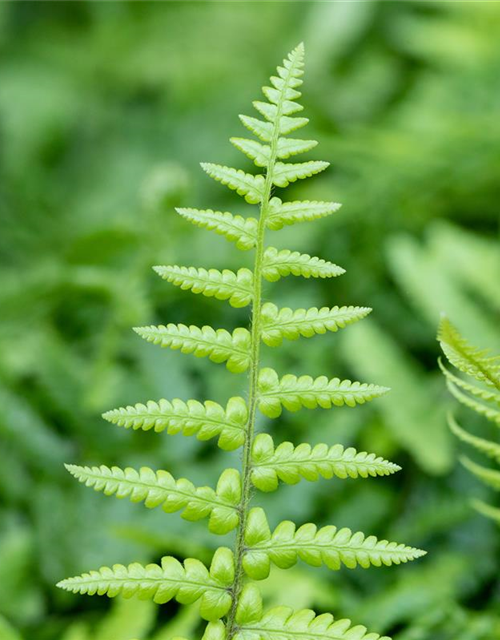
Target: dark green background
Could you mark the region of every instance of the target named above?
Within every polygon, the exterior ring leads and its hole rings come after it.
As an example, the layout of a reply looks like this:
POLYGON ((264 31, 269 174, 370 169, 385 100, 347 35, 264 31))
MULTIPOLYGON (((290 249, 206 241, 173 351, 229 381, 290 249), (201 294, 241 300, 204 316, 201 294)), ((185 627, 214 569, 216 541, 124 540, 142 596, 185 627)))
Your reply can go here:
POLYGON ((230 135, 245 135, 236 114, 253 114, 250 103, 282 57, 302 39, 307 49, 303 104, 312 123, 304 133, 321 141, 310 157, 331 161, 331 168, 319 177, 291 186, 286 199, 340 200, 344 208, 329 219, 272 233, 271 243, 333 260, 348 270, 342 278, 323 282, 289 278, 266 287, 265 298, 290 307, 357 304, 375 308, 370 318, 337 334, 289 343, 279 350, 265 349, 265 360, 281 372, 339 375, 392 386, 390 395, 365 407, 289 414, 268 427, 278 440, 341 443, 380 454, 404 466, 397 477, 298 484, 262 499, 273 525, 283 518, 344 526, 427 549, 430 554, 409 566, 332 573, 299 566, 285 575, 277 569, 262 587, 268 602, 314 608, 347 617, 398 640, 494 640, 500 636, 499 530, 471 510, 467 499, 483 489, 457 465, 455 446, 445 427, 445 411, 452 405, 437 369, 436 325, 444 310, 473 342, 500 350, 498 227, 500 191, 500 3, 384 2, 0 2, 0 445, 0 638, 7 640, 165 640, 174 635, 201 636, 196 610, 115 602, 60 593, 53 585, 62 578, 106 563, 157 560, 164 553, 208 559, 221 540, 208 535, 206 527, 93 493, 70 479, 62 462, 163 467, 198 484, 213 484, 221 470, 239 458, 192 439, 119 430, 98 417, 107 408, 164 397, 224 400, 246 388, 245 376, 232 376, 221 366, 145 344, 129 328, 134 325, 181 322, 232 328, 247 321, 247 311, 181 291, 159 280, 149 267, 167 263, 235 269, 252 259, 218 236, 192 227, 173 212, 176 205, 244 212, 251 211, 236 195, 211 181, 198 167, 199 160, 251 168, 228 142, 230 135))

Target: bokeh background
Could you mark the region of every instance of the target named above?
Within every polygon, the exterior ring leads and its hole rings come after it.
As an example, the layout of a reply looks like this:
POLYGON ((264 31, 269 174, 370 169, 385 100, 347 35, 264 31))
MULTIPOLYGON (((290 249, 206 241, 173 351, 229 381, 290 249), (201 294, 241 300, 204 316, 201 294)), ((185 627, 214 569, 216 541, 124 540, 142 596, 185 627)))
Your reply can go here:
POLYGON ((268 602, 335 612, 401 640, 494 640, 500 638, 499 530, 471 510, 468 499, 483 491, 456 463, 456 447, 445 426, 445 413, 452 404, 437 368, 436 325, 444 310, 472 341, 500 350, 498 226, 500 189, 500 3, 417 1, 397 2, 0 2, 0 443, 0 639, 7 640, 164 640, 178 634, 199 638, 197 609, 71 596, 53 587, 61 578, 113 562, 154 561, 166 553, 208 559, 220 540, 208 535, 204 526, 89 492, 66 474, 62 462, 161 467, 200 484, 213 484, 221 470, 239 459, 193 439, 126 432, 101 420, 101 412, 121 405, 165 397, 224 400, 245 388, 245 377, 228 375, 224 367, 150 346, 133 333, 130 326, 166 322, 205 323, 230 329, 246 321, 246 311, 178 290, 155 277, 151 265, 167 263, 237 269, 251 260, 220 237, 191 226, 174 214, 174 205, 246 212, 251 210, 231 192, 213 182, 197 167, 200 160, 251 168, 228 142, 230 135, 245 135, 236 114, 253 112, 249 104, 288 50, 304 39, 308 66, 303 101, 311 121, 306 134, 322 143, 309 157, 329 160, 333 166, 323 175, 290 187, 287 199, 334 199, 345 204, 335 217, 273 233, 273 244, 328 258, 348 269, 343 278, 318 282, 289 278, 266 288, 266 297, 283 306, 366 304, 375 310, 368 319, 337 334, 296 342, 264 354, 278 371, 353 377, 393 387, 390 395, 362 408, 289 414, 271 427, 277 440, 341 443, 376 452, 404 466, 397 477, 298 484, 261 499, 275 524, 283 518, 344 526, 427 549, 427 557, 409 566, 336 572, 298 567, 285 575, 276 568, 263 587, 268 602))

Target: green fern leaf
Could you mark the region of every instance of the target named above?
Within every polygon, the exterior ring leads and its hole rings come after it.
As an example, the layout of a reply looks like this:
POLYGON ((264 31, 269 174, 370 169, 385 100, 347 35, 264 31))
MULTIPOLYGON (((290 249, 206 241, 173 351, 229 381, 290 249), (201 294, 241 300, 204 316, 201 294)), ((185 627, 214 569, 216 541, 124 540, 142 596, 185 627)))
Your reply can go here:
POLYGON ((292 156, 310 151, 317 146, 318 142, 314 140, 297 139, 289 138, 278 138, 277 145, 277 157, 281 159, 286 159, 292 156))
POLYGON ((273 369, 265 368, 259 372, 259 410, 268 417, 276 418, 281 415, 283 406, 290 411, 297 411, 303 407, 313 409, 317 407, 328 408, 345 405, 353 407, 357 404, 362 404, 386 393, 389 389, 385 387, 335 378, 330 380, 325 376, 321 376, 315 379, 307 375, 298 377, 288 374, 279 379, 278 375, 273 369))
POLYGON ((240 170, 212 163, 201 163, 201 167, 210 177, 235 191, 240 195, 244 197, 247 202, 251 204, 257 204, 261 202, 263 195, 265 181, 263 175, 252 175, 240 170))
POLYGON ((174 324, 133 328, 137 334, 147 341, 165 348, 178 349, 185 354, 193 354, 197 357, 207 357, 212 361, 218 363, 226 362, 227 368, 232 372, 237 373, 246 371, 250 363, 251 334, 248 330, 240 327, 234 330, 232 334, 224 329, 214 329, 210 326, 198 327, 194 325, 174 324))
POLYGON ((296 163, 285 163, 279 162, 275 163, 275 169, 273 173, 273 184, 283 188, 288 186, 290 182, 294 182, 299 179, 304 179, 320 173, 330 166, 330 163, 321 161, 308 161, 310 162, 296 163))
POLYGON ((492 402, 500 406, 500 394, 490 389, 481 388, 468 382, 457 376, 456 376, 445 367, 440 359, 437 360, 440 368, 447 380, 456 386, 470 393, 476 397, 487 402, 492 402))
POLYGON ((305 640, 391 640, 386 636, 382 637, 378 634, 368 632, 365 626, 358 625, 353 627, 348 619, 335 620, 332 615, 325 613, 318 616, 313 610, 305 609, 294 612, 290 607, 280 606, 268 610, 259 621, 248 622, 239 624, 239 629, 234 636, 235 640, 295 640, 299 637, 305 640))
POLYGON ((477 413, 485 417, 489 420, 499 425, 500 425, 500 411, 496 410, 461 392, 455 384, 450 381, 447 381, 447 386, 452 395, 460 402, 466 406, 472 409, 477 413))
POLYGON ((252 160, 253 160, 257 167, 267 167, 271 153, 271 149, 269 145, 264 145, 254 140, 236 137, 231 137, 230 141, 234 146, 252 160))
POLYGON ((273 132, 273 126, 270 122, 265 122, 257 118, 252 117, 243 115, 240 115, 239 117, 244 126, 253 133, 261 140, 265 142, 270 142, 272 138, 273 132))
POLYGON ((258 221, 253 217, 245 218, 239 215, 234 215, 228 212, 222 212, 210 210, 201 210, 190 208, 176 208, 177 213, 187 220, 200 227, 215 231, 216 233, 225 237, 229 240, 235 243, 237 248, 243 250, 248 250, 253 248, 256 242, 258 221))
POLYGON ((309 481, 315 481, 322 477, 326 479, 330 479, 335 476, 343 479, 348 477, 352 478, 390 475, 400 470, 399 466, 373 454, 358 452, 353 448, 344 449, 343 445, 336 445, 329 447, 325 444, 318 444, 313 447, 307 443, 302 443, 296 447, 290 442, 283 442, 275 448, 272 437, 267 434, 259 434, 254 441, 252 449, 252 469, 251 478, 252 482, 259 490, 267 492, 276 490, 280 480, 288 484, 295 484, 303 478, 309 481))
POLYGON ((489 440, 472 435, 458 424, 451 413, 448 416, 448 424, 451 430, 459 439, 468 444, 469 444, 489 457, 500 463, 500 444, 489 440))
POLYGON ((500 491, 500 471, 482 466, 472 461, 467 456, 463 456, 459 459, 463 466, 467 469, 481 481, 485 484, 498 491, 500 491))
POLYGON ((264 253, 262 274, 265 279, 271 282, 278 281, 281 277, 285 277, 291 274, 296 276, 322 278, 336 277, 346 273, 344 269, 330 262, 324 260, 318 257, 312 257, 307 254, 302 254, 296 251, 284 250, 278 250, 273 247, 268 247, 264 253))
POLYGON ((146 405, 141 403, 109 411, 103 414, 103 418, 124 428, 141 429, 145 431, 152 429, 159 433, 165 430, 171 435, 181 433, 187 436, 196 435, 198 439, 203 441, 218 436, 218 445, 225 450, 233 450, 241 446, 245 440, 248 411, 245 401, 240 397, 233 397, 228 402, 226 409, 212 401, 199 402, 195 400, 183 401, 175 398, 172 402, 162 399, 158 402, 149 401, 146 405))
POLYGON ((283 203, 279 197, 273 197, 269 203, 269 212, 266 221, 267 227, 272 230, 278 230, 282 228, 286 225, 290 225, 301 222, 313 221, 320 218, 331 215, 340 209, 341 204, 334 202, 296 201, 283 203))
POLYGON ((296 341, 300 336, 311 337, 318 334, 324 334, 328 331, 334 332, 364 318, 372 311, 369 307, 344 307, 299 309, 295 310, 285 307, 280 309, 272 303, 265 303, 262 308, 262 339, 266 345, 276 347, 281 345, 283 338, 296 341))
POLYGON ((127 566, 116 564, 111 568, 103 567, 97 571, 91 571, 80 576, 66 579, 58 583, 58 587, 74 593, 93 595, 97 594, 112 597, 119 595, 128 598, 135 596, 144 599, 152 599, 160 605, 174 599, 183 604, 190 604, 200 600, 200 613, 205 620, 214 621, 225 615, 231 607, 232 599, 228 590, 234 578, 234 560, 232 552, 228 548, 221 547, 216 551, 209 571, 199 560, 188 558, 182 564, 175 558, 169 556, 162 558, 161 565, 149 564, 144 566, 136 562, 127 566))
POLYGON ((121 469, 117 467, 109 468, 103 465, 99 467, 83 467, 75 465, 66 465, 67 470, 80 482, 97 491, 101 491, 106 495, 114 495, 119 498, 128 498, 133 502, 144 502, 146 507, 151 508, 160 506, 169 514, 183 509, 182 518, 193 522, 209 516, 209 528, 211 532, 223 535, 238 526, 239 518, 237 507, 241 494, 241 485, 239 473, 233 469, 225 470, 219 480, 216 491, 209 487, 195 487, 189 480, 182 478, 176 481, 171 474, 162 470, 156 472, 144 466, 138 471, 131 468, 121 469))
POLYGON ((439 327, 438 334, 438 339, 445 354, 450 362, 461 371, 500 390, 500 366, 498 357, 487 357, 488 351, 478 349, 472 346, 465 340, 454 326, 446 317, 442 317, 439 327))
POLYGON ((235 273, 225 268, 222 272, 215 269, 210 269, 175 266, 157 266, 153 268, 162 278, 184 290, 190 290, 194 293, 200 293, 207 297, 214 297, 220 300, 228 300, 231 305, 236 308, 247 306, 251 302, 253 295, 253 273, 248 269, 242 268, 235 273))
POLYGON ((247 550, 244 557, 243 566, 248 576, 253 579, 258 580, 268 578, 271 562, 282 569, 290 569, 299 559, 312 566, 318 567, 324 564, 331 570, 339 570, 343 564, 349 568, 377 566, 405 563, 425 555, 425 551, 385 540, 379 540, 373 536, 366 537, 362 532, 353 533, 348 528, 338 529, 334 526, 326 526, 318 530, 317 526, 311 523, 303 525, 297 529, 295 524, 290 521, 281 522, 271 534, 265 513, 262 508, 254 508, 250 510, 245 531, 245 542, 247 550))

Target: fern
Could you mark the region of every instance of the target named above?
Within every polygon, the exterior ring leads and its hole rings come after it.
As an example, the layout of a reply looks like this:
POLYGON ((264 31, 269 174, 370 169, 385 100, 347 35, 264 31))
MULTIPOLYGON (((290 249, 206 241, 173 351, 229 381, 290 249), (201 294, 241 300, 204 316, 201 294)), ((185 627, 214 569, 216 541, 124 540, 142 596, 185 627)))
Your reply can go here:
MULTIPOLYGON (((489 356, 488 351, 479 349, 470 345, 446 317, 442 317, 438 332, 438 339, 444 354, 450 364, 467 377, 464 378, 452 372, 439 360, 439 365, 445 377, 448 389, 458 402, 500 427, 500 358, 489 356)), ((458 423, 451 412, 448 416, 448 423, 451 430, 460 440, 500 464, 500 445, 494 441, 472 434, 458 423)), ((464 467, 479 480, 496 491, 500 491, 500 470, 489 468, 477 463, 463 455, 460 460, 464 467)), ((479 501, 473 501, 473 505, 478 511, 500 523, 500 511, 496 508, 479 501)))
POLYGON ((282 202, 272 190, 323 171, 329 164, 318 161, 287 163, 281 161, 314 148, 316 141, 284 137, 307 124, 307 118, 293 116, 302 109, 297 102, 303 69, 303 45, 296 47, 263 90, 268 102, 259 101, 253 104, 264 119, 241 116, 242 123, 261 141, 233 137, 230 141, 264 171, 258 175, 212 163, 201 164, 206 173, 260 208, 259 220, 225 212, 184 208, 176 210, 182 217, 200 227, 218 233, 243 250, 255 249, 254 271, 244 268, 236 271, 176 266, 154 267, 161 277, 182 289, 228 301, 236 308, 252 304, 250 330, 240 326, 231 333, 222 329, 171 324, 138 328, 137 333, 151 343, 222 363, 232 372, 249 371, 249 387, 243 397, 230 398, 225 407, 213 401, 166 399, 128 406, 104 413, 105 420, 127 429, 194 435, 202 441, 217 437, 219 446, 226 451, 242 447, 242 470, 225 469, 215 487, 198 487, 163 470, 68 466, 68 470, 82 483, 99 491, 171 513, 178 510, 187 521, 207 518, 210 532, 221 535, 237 528, 233 551, 221 546, 216 552, 209 571, 199 560, 163 558, 160 565, 117 565, 61 581, 59 587, 78 593, 149 597, 162 604, 174 598, 184 605, 200 600, 201 616, 209 621, 204 640, 288 640, 299 636, 313 640, 377 640, 380 636, 345 620, 336 621, 330 615, 279 607, 264 613, 258 588, 250 581, 267 577, 272 564, 284 569, 301 560, 315 567, 324 564, 331 569, 399 564, 422 556, 422 551, 330 525, 319 529, 311 523, 298 527, 285 520, 271 533, 264 510, 250 507, 254 487, 262 491, 275 491, 281 482, 289 484, 326 478, 362 478, 394 474, 400 467, 374 454, 339 445, 274 443, 270 435, 258 433, 258 414, 277 419, 284 409, 291 411, 346 405, 350 407, 373 400, 389 391, 385 387, 337 378, 285 375, 260 365, 261 343, 275 348, 285 339, 293 340, 336 331, 367 316, 370 308, 343 306, 291 310, 263 301, 263 284, 291 274, 305 277, 325 278, 343 275, 344 269, 321 258, 265 246, 265 231, 334 214, 340 206, 336 203, 309 201, 282 202))

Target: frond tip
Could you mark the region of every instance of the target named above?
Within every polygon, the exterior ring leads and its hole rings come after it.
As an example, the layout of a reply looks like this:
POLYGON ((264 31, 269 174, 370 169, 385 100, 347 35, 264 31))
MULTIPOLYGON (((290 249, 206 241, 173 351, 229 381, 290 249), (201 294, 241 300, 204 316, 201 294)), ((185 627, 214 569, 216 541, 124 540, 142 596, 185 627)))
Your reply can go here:
POLYGON ((206 325, 200 328, 194 325, 174 324, 134 328, 135 332, 147 341, 165 348, 169 347, 174 350, 179 350, 185 354, 193 354, 197 357, 207 357, 216 364, 226 362, 227 369, 234 373, 239 373, 247 370, 251 361, 250 353, 251 339, 250 332, 244 328, 237 328, 231 334, 224 329, 215 329, 206 325))
POLYGON ((182 517, 189 521, 196 521, 209 516, 209 528, 211 532, 223 535, 238 526, 239 517, 237 508, 241 495, 240 473, 233 469, 226 469, 220 477, 215 491, 209 487, 196 487, 186 478, 175 480, 171 474, 162 470, 156 472, 146 467, 137 470, 129 467, 122 469, 115 466, 111 468, 104 465, 94 467, 66 465, 67 470, 80 482, 109 496, 114 495, 118 498, 128 498, 133 502, 143 502, 147 508, 161 507, 169 514, 183 509, 182 517))
POLYGON ((228 590, 234 578, 234 560, 232 550, 222 547, 216 551, 209 571, 199 560, 187 558, 182 565, 175 557, 167 556, 161 559, 161 565, 151 564, 144 566, 138 563, 134 563, 127 566, 116 564, 111 568, 107 567, 85 573, 80 576, 66 579, 56 584, 59 588, 75 593, 92 595, 96 594, 111 597, 120 595, 126 598, 137 596, 142 599, 151 599, 160 605, 174 599, 183 604, 190 604, 200 600, 200 614, 205 620, 212 621, 218 620, 228 612, 232 602, 231 596, 228 590))
POLYGON ((271 563, 282 569, 287 569, 295 565, 299 559, 312 566, 318 567, 323 564, 333 570, 339 570, 342 565, 354 570, 358 565, 363 568, 386 566, 408 562, 424 556, 427 552, 386 540, 379 540, 374 536, 366 536, 360 532, 353 533, 349 528, 338 529, 334 526, 328 526, 318 529, 316 525, 310 523, 297 527, 292 521, 282 521, 271 534, 264 510, 260 508, 254 508, 250 511, 245 532, 245 542, 247 549, 243 563, 245 571, 249 577, 258 580, 268 577, 271 563))
POLYGON ((388 392, 388 388, 375 385, 334 378, 330 380, 325 376, 321 376, 315 379, 307 375, 298 377, 289 373, 280 379, 275 371, 269 368, 263 368, 259 374, 259 410, 268 417, 276 418, 281 415, 283 406, 290 411, 296 411, 304 407, 311 409, 318 407, 329 409, 332 405, 353 407, 358 404, 363 404, 388 392))
POLYGON ((179 399, 168 400, 162 399, 158 402, 149 401, 146 405, 141 403, 109 411, 103 414, 103 418, 121 427, 146 430, 154 429, 158 433, 166 430, 169 435, 180 433, 186 436, 195 435, 200 440, 204 441, 214 437, 219 437, 218 445, 225 450, 232 450, 242 446, 245 440, 245 428, 248 417, 248 409, 243 397, 234 397, 229 400, 225 409, 221 405, 209 400, 202 403, 192 399, 185 402, 179 399))
POLYGON ((390 475, 400 470, 399 466, 373 454, 358 452, 353 448, 344 449, 343 445, 336 445, 329 447, 325 444, 318 444, 313 447, 307 443, 302 443, 296 447, 290 442, 284 442, 275 447, 272 437, 267 434, 259 434, 254 441, 252 451, 252 470, 251 479, 254 486, 263 491, 274 491, 278 486, 279 479, 287 484, 295 484, 303 478, 309 481, 315 481, 322 477, 329 480, 335 476, 339 478, 363 478, 390 475))

